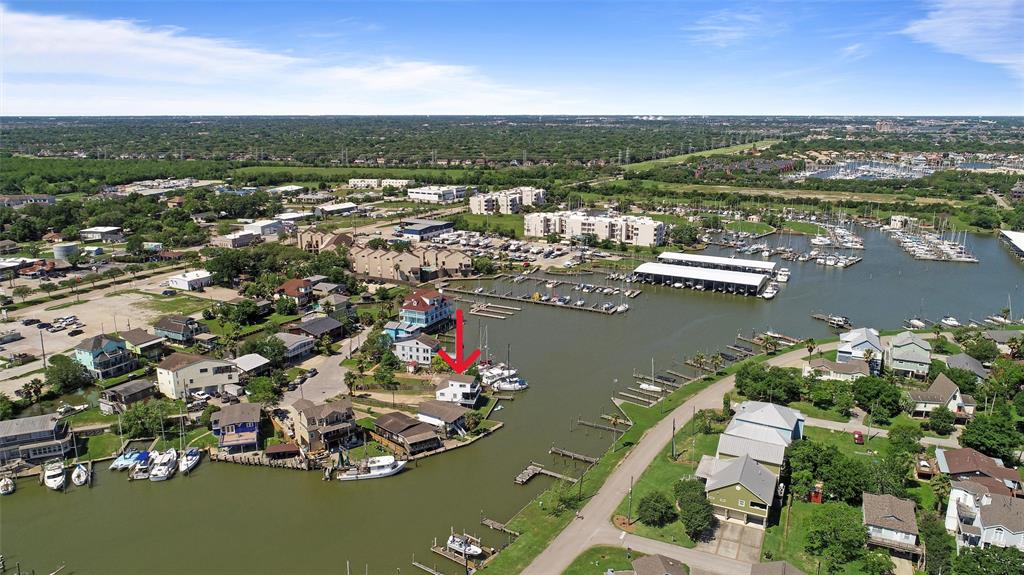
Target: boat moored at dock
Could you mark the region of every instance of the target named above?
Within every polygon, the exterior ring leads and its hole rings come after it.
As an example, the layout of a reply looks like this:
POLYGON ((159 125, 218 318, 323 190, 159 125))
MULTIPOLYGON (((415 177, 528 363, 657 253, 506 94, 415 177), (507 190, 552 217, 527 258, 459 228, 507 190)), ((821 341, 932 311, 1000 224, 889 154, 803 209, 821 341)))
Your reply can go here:
POLYGON ((346 481, 372 479, 387 477, 400 473, 408 463, 406 460, 398 460, 392 456, 380 456, 369 458, 356 464, 353 468, 337 473, 337 479, 341 481, 346 481))
POLYGON ((66 482, 66 475, 64 466, 62 461, 58 460, 51 460, 44 465, 43 472, 43 482, 45 486, 53 490, 59 491, 64 489, 66 482))

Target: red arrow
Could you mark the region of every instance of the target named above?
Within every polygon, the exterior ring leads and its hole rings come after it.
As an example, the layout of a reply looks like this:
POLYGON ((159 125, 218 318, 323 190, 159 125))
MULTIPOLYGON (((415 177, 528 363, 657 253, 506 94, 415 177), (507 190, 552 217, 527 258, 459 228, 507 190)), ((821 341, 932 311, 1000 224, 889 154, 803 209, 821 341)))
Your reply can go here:
POLYGON ((451 358, 447 352, 443 349, 439 350, 439 354, 444 361, 457 373, 462 374, 476 361, 480 354, 480 349, 474 349, 467 358, 463 358, 463 326, 464 322, 462 309, 457 309, 456 314, 456 359, 451 358))

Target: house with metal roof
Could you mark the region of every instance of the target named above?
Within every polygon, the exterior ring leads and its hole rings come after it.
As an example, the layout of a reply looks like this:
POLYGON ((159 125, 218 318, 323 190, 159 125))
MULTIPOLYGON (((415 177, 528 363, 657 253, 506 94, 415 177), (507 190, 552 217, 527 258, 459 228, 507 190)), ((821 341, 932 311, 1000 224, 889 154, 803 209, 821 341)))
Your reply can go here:
POLYGON ((799 410, 767 402, 754 401, 744 401, 734 408, 734 421, 750 423, 780 433, 791 440, 802 439, 805 417, 799 410))
POLYGON ((707 479, 705 489, 707 497, 716 515, 722 518, 739 520, 746 524, 763 527, 774 499, 777 480, 776 475, 749 456, 744 455, 737 458, 726 460, 718 460, 707 479))
POLYGON ((892 555, 913 559, 921 556, 922 548, 917 544, 918 532, 914 501, 898 498, 891 495, 880 495, 864 492, 862 496, 862 511, 863 523, 867 530, 868 546, 885 548, 892 555))
POLYGON ((837 348, 836 357, 836 362, 842 364, 858 361, 868 361, 872 373, 878 373, 883 359, 883 349, 878 331, 872 328, 862 327, 840 334, 840 343, 837 348))
POLYGON ((0 465, 19 459, 30 462, 56 457, 63 457, 74 449, 75 437, 67 423, 56 414, 42 415, 11 419, 0 421, 0 465))
POLYGON ((889 342, 885 356, 885 362, 891 371, 898 375, 909 377, 922 378, 927 376, 931 363, 931 344, 916 334, 909 331, 904 331, 892 338, 889 342))
POLYGON ((259 430, 262 413, 259 405, 251 403, 226 404, 218 411, 212 414, 210 419, 212 432, 218 439, 218 448, 232 452, 237 452, 255 449, 259 449, 259 430))
POLYGON ((131 371, 137 367, 137 357, 127 349, 125 341, 118 337, 102 334, 87 338, 78 344, 74 349, 76 362, 85 367, 91 377, 100 380, 118 376, 131 371))
POLYGON ((280 332, 273 335, 284 343, 286 349, 285 356, 285 361, 292 362, 299 360, 313 353, 316 340, 309 335, 280 332))
POLYGON ((248 377, 256 376, 266 372, 271 368, 270 360, 259 354, 253 353, 240 356, 231 361, 236 365, 241 375, 248 377))
POLYGON ((642 280, 657 284, 679 284, 700 290, 715 291, 746 295, 759 295, 768 283, 769 277, 763 274, 693 266, 653 262, 646 262, 635 268, 633 274, 642 280))

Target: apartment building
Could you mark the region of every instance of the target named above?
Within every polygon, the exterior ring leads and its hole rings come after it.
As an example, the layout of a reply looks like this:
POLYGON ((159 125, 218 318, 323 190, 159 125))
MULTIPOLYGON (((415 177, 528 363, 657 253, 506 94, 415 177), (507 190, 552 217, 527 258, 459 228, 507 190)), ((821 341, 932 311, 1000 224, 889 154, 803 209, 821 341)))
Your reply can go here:
POLYGON ((541 237, 554 234, 567 238, 574 238, 589 234, 595 236, 598 241, 606 240, 645 247, 663 245, 665 237, 665 224, 646 216, 595 214, 582 211, 563 211, 550 213, 542 212, 527 214, 524 219, 524 234, 529 237, 541 237))
POLYGON ((460 186, 426 186, 417 188, 409 188, 407 191, 408 199, 415 202, 436 203, 448 203, 460 200, 472 195, 476 192, 476 187, 460 186))
POLYGON ((474 214, 511 214, 518 213, 522 206, 532 206, 544 203, 545 189, 530 187, 518 187, 510 189, 475 195, 470 198, 470 211, 474 214))

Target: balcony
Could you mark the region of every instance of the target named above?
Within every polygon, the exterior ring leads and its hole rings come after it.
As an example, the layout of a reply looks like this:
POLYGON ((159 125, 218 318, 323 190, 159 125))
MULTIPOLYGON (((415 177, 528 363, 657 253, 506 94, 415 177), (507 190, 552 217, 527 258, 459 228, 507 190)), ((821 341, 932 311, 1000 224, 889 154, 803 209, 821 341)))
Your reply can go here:
POLYGON ((917 555, 923 553, 923 548, 918 545, 890 539, 869 533, 867 544, 892 549, 901 552, 913 554, 917 555))

